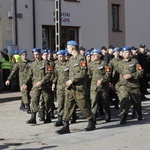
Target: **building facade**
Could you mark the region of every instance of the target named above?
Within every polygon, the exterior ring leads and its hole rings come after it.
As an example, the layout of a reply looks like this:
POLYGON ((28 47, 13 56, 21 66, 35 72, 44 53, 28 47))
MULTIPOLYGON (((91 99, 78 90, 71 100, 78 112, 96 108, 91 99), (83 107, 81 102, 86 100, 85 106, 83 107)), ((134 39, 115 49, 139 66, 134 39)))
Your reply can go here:
MULTIPOLYGON (((61 33, 62 49, 66 48, 66 42, 69 40, 74 40, 78 41, 80 46, 83 46, 88 49, 93 48, 101 48, 101 46, 107 46, 111 44, 117 46, 121 47, 125 45, 131 45, 139 46, 141 43, 146 44, 147 47, 150 47, 149 39, 150 33, 149 26, 150 22, 150 18, 149 14, 150 10, 148 8, 150 4, 150 0, 99 0, 61 0, 61 25, 62 23, 61 33)), ((18 47, 18 49, 27 49, 29 52, 29 58, 32 58, 32 52, 33 47, 47 48, 50 49, 55 50, 55 0, 0 0, 0 10, 1 14, 0 25, 0 48, 9 47, 10 49, 18 47), (11 15, 12 10, 13 11, 12 18, 11 15)))

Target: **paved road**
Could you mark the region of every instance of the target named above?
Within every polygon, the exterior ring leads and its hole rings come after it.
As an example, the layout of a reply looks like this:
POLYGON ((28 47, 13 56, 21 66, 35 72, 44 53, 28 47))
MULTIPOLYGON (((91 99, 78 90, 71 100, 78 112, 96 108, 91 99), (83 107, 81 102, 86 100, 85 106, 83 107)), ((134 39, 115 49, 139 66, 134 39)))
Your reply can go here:
MULTIPOLYGON (((87 121, 83 118, 77 119, 78 123, 70 125, 71 133, 64 135, 59 135, 55 134, 56 127, 52 126, 56 120, 55 118, 50 124, 44 124, 37 119, 37 125, 29 125, 25 123, 30 117, 30 115, 23 111, 19 110, 20 100, 7 101, 3 101, 1 104, 1 100, 6 97, 12 96, 11 92, 10 94, 2 95, 0 93, 0 150, 17 150, 15 149, 22 150, 150 150, 150 101, 146 101, 142 102, 143 108, 144 120, 140 121, 135 120, 130 120, 127 124, 123 126, 119 125, 119 120, 118 113, 120 112, 112 108, 112 122, 107 123, 101 118, 98 120, 97 129, 93 131, 89 132, 85 132, 83 129, 87 126, 87 121)), ((19 97, 20 93, 16 93, 13 95, 19 97)), ((146 96, 150 98, 150 94, 146 96)), ((80 111, 77 112, 80 114, 80 111)))

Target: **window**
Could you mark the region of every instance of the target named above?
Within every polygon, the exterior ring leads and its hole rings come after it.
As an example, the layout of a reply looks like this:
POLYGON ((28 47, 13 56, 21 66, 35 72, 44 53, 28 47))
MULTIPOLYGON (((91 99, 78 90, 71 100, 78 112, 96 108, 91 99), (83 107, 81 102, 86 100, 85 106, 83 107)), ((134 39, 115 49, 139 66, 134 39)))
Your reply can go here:
POLYGON ((119 20, 119 11, 120 5, 118 4, 112 4, 112 30, 115 31, 120 31, 119 20))

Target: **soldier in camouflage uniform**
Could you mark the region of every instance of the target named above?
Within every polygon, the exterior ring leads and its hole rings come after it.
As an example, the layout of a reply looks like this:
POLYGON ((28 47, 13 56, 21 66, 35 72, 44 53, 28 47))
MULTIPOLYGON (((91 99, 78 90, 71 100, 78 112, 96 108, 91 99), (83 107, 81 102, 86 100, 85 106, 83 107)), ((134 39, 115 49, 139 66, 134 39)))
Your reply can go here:
POLYGON ((59 130, 56 131, 57 134, 61 134, 70 133, 69 124, 70 117, 71 117, 76 105, 76 103, 81 110, 83 114, 89 121, 88 127, 84 129, 87 131, 90 131, 95 129, 95 126, 90 108, 86 100, 85 99, 85 85, 86 71, 87 67, 86 62, 84 56, 80 55, 79 52, 78 45, 76 41, 68 41, 67 44, 68 52, 73 55, 70 58, 68 66, 69 66, 69 79, 66 83, 66 97, 65 102, 64 113, 63 117, 64 123, 63 127, 59 130))
MULTIPOLYGON (((43 121, 45 120, 45 112, 46 114, 45 109, 45 104, 43 95, 41 94, 40 98, 39 107, 39 115, 40 119, 38 120, 43 121)), ((48 62, 52 68, 53 70, 54 68, 54 62, 52 60, 48 60, 48 51, 49 50, 46 49, 42 50, 42 59, 48 62)), ((49 95, 49 101, 53 102, 54 103, 53 93, 51 89, 50 88, 49 95)), ((51 117, 49 117, 49 120, 47 117, 47 123, 50 123, 51 121, 51 117)), ((52 112, 52 108, 51 107, 50 114, 52 112)), ((52 83, 52 79, 53 79, 52 77, 50 83, 52 83)))
POLYGON ((62 118, 64 113, 64 109, 65 95, 65 89, 66 85, 65 84, 67 80, 68 82, 69 73, 69 69, 67 65, 67 61, 65 59, 65 51, 63 50, 61 50, 56 53, 58 58, 58 62, 56 63, 54 73, 55 71, 55 77, 53 81, 52 90, 53 92, 55 89, 56 88, 57 101, 58 105, 57 111, 58 117, 58 121, 56 121, 55 126, 58 127, 56 126, 61 126, 63 125, 62 118))
POLYGON ((100 100, 106 113, 106 119, 105 117, 106 122, 110 122, 111 116, 110 110, 109 97, 108 92, 109 88, 110 74, 110 68, 107 66, 106 65, 105 61, 101 60, 100 58, 102 54, 101 50, 97 49, 94 49, 91 53, 92 56, 93 54, 93 62, 91 62, 88 66, 88 75, 92 78, 91 83, 91 110, 93 114, 95 123, 96 125, 96 114, 98 106, 100 100))
POLYGON ((140 65, 137 60, 131 57, 131 48, 128 46, 127 46, 122 49, 123 53, 123 57, 124 59, 119 62, 118 67, 118 71, 120 75, 119 80, 119 81, 116 86, 118 92, 118 96, 120 101, 120 107, 121 111, 120 113, 121 119, 120 124, 125 124, 127 119, 127 115, 132 103, 135 112, 136 111, 138 115, 138 120, 142 120, 142 113, 141 108, 142 110, 141 101, 141 97, 139 81, 139 77, 142 75, 143 71, 142 67, 140 65))
MULTIPOLYGON (((27 59, 27 50, 23 50, 20 52, 21 58, 21 60, 20 61, 16 63, 11 72, 11 73, 8 78, 5 84, 8 85, 9 85, 11 80, 15 74, 18 74, 19 75, 19 79, 20 89, 23 84, 25 80, 29 70, 31 63, 31 61, 27 59)), ((31 86, 29 82, 28 87, 27 89, 23 89, 21 90, 22 98, 21 103, 24 103, 20 105, 26 104, 25 105, 27 110, 27 113, 31 113, 30 108, 30 98, 29 94, 31 89, 31 86)))
POLYGON ((119 47, 115 47, 113 51, 114 58, 111 60, 110 59, 109 66, 111 69, 112 74, 111 75, 111 87, 114 92, 114 98, 115 98, 114 103, 115 109, 119 109, 118 103, 119 105, 119 100, 117 94, 115 92, 117 92, 115 88, 115 85, 118 83, 119 79, 119 74, 116 69, 117 67, 118 69, 118 64, 120 60, 121 62, 122 58, 120 55, 120 48, 119 47))
POLYGON ((30 124, 36 124, 36 114, 39 108, 39 102, 41 93, 43 96, 45 106, 46 116, 46 120, 43 122, 45 123, 49 122, 50 114, 50 109, 52 105, 52 103, 53 102, 49 101, 51 86, 51 85, 50 81, 53 79, 51 79, 53 76, 53 72, 52 68, 49 63, 48 61, 42 59, 41 53, 41 49, 39 48, 34 48, 33 51, 34 56, 35 60, 31 65, 30 68, 28 75, 21 88, 22 89, 26 89, 27 87, 27 83, 31 80, 32 80, 32 84, 33 86, 31 92, 31 119, 30 119, 25 123, 30 124))

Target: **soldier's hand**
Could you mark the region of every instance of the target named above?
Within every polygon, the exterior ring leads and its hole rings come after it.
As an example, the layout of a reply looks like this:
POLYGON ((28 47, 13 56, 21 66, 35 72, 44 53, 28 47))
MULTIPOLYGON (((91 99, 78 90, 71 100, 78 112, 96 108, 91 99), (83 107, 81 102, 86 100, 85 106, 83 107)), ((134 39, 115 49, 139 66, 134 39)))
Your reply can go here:
POLYGON ((34 86, 35 87, 40 87, 41 86, 41 82, 39 81, 35 83, 34 86))
POLYGON ((99 80, 97 82, 97 86, 100 86, 102 82, 99 80))
POLYGON ((124 79, 128 79, 132 77, 131 76, 130 74, 127 74, 123 76, 124 79))
POLYGON ((55 91, 55 84, 52 84, 52 91, 55 91))
POLYGON ((70 86, 73 82, 70 80, 69 79, 66 83, 67 86, 70 86))
POLYGON ((5 83, 6 86, 10 85, 10 81, 8 79, 5 83))
POLYGON ((21 91, 27 89, 27 85, 23 84, 21 87, 21 91))

